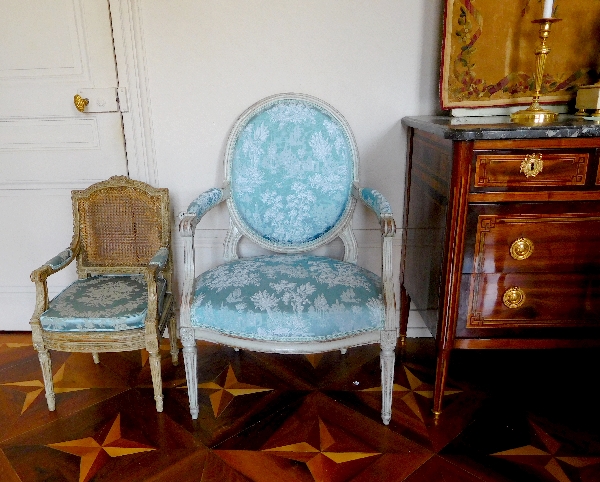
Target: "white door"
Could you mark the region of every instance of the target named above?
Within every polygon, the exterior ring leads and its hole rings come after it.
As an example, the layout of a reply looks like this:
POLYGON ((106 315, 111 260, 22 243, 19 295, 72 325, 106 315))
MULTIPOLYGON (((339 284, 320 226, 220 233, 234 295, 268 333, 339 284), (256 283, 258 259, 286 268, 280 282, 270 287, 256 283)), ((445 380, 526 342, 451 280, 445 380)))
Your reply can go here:
MULTIPOLYGON (((83 188, 114 175, 128 175, 121 116, 115 99, 117 82, 108 0, 0 0, 0 314, 0 330, 29 330, 29 320, 34 309, 35 291, 29 276, 31 271, 70 245, 73 230, 70 191, 83 188), (74 95, 80 92, 91 101, 82 114, 74 107, 74 95)), ((75 279, 74 265, 49 278, 49 293, 53 296, 75 279)))

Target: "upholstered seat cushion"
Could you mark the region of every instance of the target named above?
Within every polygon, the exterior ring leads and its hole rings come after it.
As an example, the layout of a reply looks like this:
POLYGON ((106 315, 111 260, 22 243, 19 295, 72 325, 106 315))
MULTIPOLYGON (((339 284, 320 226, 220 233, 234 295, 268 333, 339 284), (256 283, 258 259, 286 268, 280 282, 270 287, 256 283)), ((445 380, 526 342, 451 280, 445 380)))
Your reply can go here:
MULTIPOLYGON (((135 329, 143 327, 147 311, 148 299, 147 283, 143 275, 117 275, 113 276, 98 276, 76 280, 49 303, 49 308, 39 317, 44 330, 65 332, 84 331, 117 331, 135 329)), ((166 280, 159 279, 158 286, 159 312, 161 312, 166 290, 166 280)))
POLYGON ((381 295, 381 278, 369 271, 353 264, 325 257, 298 255, 271 255, 238 260, 224 264, 205 272, 195 280, 194 299, 191 308, 191 326, 216 330, 225 334, 254 339, 284 341, 330 340, 353 334, 382 329, 384 322, 384 307, 381 295))

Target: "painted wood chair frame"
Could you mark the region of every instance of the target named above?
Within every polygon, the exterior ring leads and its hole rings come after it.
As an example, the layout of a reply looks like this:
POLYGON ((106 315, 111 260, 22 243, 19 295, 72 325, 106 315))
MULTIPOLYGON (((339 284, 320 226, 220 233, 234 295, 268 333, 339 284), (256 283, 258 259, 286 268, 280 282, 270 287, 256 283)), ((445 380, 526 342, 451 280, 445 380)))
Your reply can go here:
MULTIPOLYGON (((199 413, 197 389, 198 384, 196 339, 254 351, 287 354, 311 354, 339 350, 345 353, 347 348, 361 345, 379 343, 381 347, 382 418, 385 425, 390 422, 396 344, 398 336, 398 323, 395 311, 395 298, 392 271, 392 238, 395 233, 395 224, 389 204, 380 193, 372 189, 360 188, 358 182, 358 152, 353 135, 347 122, 334 108, 319 99, 304 94, 280 94, 266 98, 247 109, 235 123, 229 136, 225 154, 225 181, 223 187, 203 192, 180 216, 179 230, 184 242, 184 276, 180 323, 180 333, 183 349, 191 416, 196 419, 199 413), (343 333, 332 338, 296 341, 278 340, 232 334, 220 329, 197 325, 192 319, 199 298, 195 294, 198 281, 195 270, 194 234, 199 220, 211 209, 222 202, 227 202, 230 218, 230 227, 226 237, 224 254, 225 266, 238 261, 238 243, 244 235, 263 248, 276 253, 282 259, 291 255, 306 253, 341 237, 344 247, 343 265, 350 269, 357 264, 357 242, 351 227, 351 220, 357 200, 361 202, 378 216, 382 238, 382 274, 378 287, 382 313, 379 326, 356 333, 343 333), (248 223, 234 194, 236 184, 235 171, 236 156, 240 155, 243 136, 251 143, 258 137, 269 139, 266 131, 260 133, 257 125, 252 139, 248 133, 249 124, 262 114, 281 105, 286 109, 287 103, 314 112, 317 117, 323 117, 326 123, 341 131, 336 142, 343 144, 348 153, 348 173, 344 209, 334 224, 315 237, 287 243, 271 239, 248 223)), ((282 124, 289 121, 301 124, 300 120, 291 120, 282 114, 282 124)), ((268 162, 278 162, 276 157, 284 154, 278 153, 268 162)), ((259 187, 259 196, 266 191, 259 187)), ((271 131, 278 130, 276 124, 271 131)), ((286 283, 284 275, 281 283, 286 283)))
MULTIPOLYGON (((55 411, 55 398, 50 354, 49 350, 92 353, 95 364, 99 362, 99 353, 129 351, 144 349, 148 351, 157 412, 163 411, 161 369, 160 338, 169 324, 170 348, 173 365, 178 363, 177 328, 173 309, 172 282, 172 256, 170 242, 170 210, 168 190, 153 187, 123 176, 115 176, 105 181, 97 183, 84 190, 72 190, 74 233, 70 247, 32 272, 31 279, 36 285, 36 307, 30 322, 34 347, 38 354, 42 370, 49 411, 55 411), (54 331, 44 328, 40 318, 53 305, 48 296, 47 278, 70 264, 75 259, 79 280, 105 278, 109 275, 142 275, 147 288, 147 306, 142 327, 131 329, 112 328, 110 332, 81 329, 74 331, 54 331), (159 283, 166 288, 162 291, 157 288, 159 283), (129 231, 127 236, 123 235, 124 229, 129 231)), ((142 306, 145 298, 140 296, 142 306)))

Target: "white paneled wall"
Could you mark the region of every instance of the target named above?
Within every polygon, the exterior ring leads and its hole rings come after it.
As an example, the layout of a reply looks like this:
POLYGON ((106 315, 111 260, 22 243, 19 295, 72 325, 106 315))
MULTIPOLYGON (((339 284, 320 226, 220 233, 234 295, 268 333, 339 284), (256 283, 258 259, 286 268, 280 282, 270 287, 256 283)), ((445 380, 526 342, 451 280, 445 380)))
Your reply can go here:
MULTIPOLYGON (((438 74, 443 2, 439 0, 110 0, 120 87, 128 91, 129 111, 123 114, 130 176, 170 189, 174 215, 173 236, 177 275, 182 271, 182 246, 177 233, 176 214, 202 191, 221 184, 223 173, 222 161, 227 135, 237 116, 259 99, 279 92, 299 92, 319 97, 332 105, 344 115, 354 131, 361 158, 360 185, 376 188, 385 194, 391 204, 400 228, 404 195, 405 133, 400 123, 402 116, 435 113, 438 108, 438 74)), ((202 269, 216 265, 222 257, 222 242, 227 225, 226 210, 219 208, 202 221, 197 242, 198 267, 202 269)), ((380 269, 380 244, 376 219, 358 208, 353 226, 358 230, 359 264, 375 271, 380 269)), ((399 234, 394 243, 395 265, 399 267, 401 238, 399 234)), ((417 320, 411 318, 409 334, 421 334, 417 320)))

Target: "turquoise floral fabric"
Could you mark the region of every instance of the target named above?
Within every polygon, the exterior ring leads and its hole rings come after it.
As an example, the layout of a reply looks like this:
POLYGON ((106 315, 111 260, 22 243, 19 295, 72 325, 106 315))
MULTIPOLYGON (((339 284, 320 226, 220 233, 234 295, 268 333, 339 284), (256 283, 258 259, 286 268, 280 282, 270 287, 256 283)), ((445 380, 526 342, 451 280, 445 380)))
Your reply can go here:
POLYGON ((217 188, 213 188, 206 191, 201 194, 189 205, 187 209, 187 213, 195 215, 200 218, 209 210, 217 204, 222 201, 223 197, 223 193, 222 189, 217 188))
POLYGON ((380 192, 374 189, 366 188, 360 190, 361 197, 366 204, 373 210, 379 219, 380 219, 382 215, 387 214, 392 215, 392 212, 390 204, 380 192))
POLYGON ((149 264, 153 265, 157 265, 159 267, 164 268, 166 265, 168 261, 169 255, 169 249, 165 247, 161 247, 158 251, 153 257, 150 261, 149 264))
POLYGON ((70 248, 66 249, 45 263, 45 265, 49 266, 54 270, 58 270, 64 267, 67 262, 72 256, 72 252, 70 248))
MULTIPOLYGON (((64 290, 49 303, 49 308, 39 318, 44 329, 50 331, 68 332, 79 331, 119 331, 139 328, 143 327, 147 311, 148 297, 146 281, 144 275, 122 275, 118 276, 99 276, 77 280, 64 290)), ((162 311, 162 305, 166 289, 166 280, 159 279, 157 285, 159 292, 159 311, 162 311)))
POLYGON ((294 254, 290 255, 272 255, 241 259, 221 265, 204 273, 195 280, 194 299, 191 309, 191 326, 216 330, 222 333, 252 339, 286 341, 331 340, 353 334, 381 329, 384 325, 384 307, 381 295, 381 281, 379 276, 353 264, 329 258, 294 254))
POLYGON ((249 119, 237 138, 231 163, 231 191, 235 209, 243 223, 257 236, 277 246, 303 245, 321 237, 334 227, 349 207, 352 183, 354 178, 354 162, 351 144, 341 123, 327 112, 307 101, 283 99, 273 103, 249 119))

